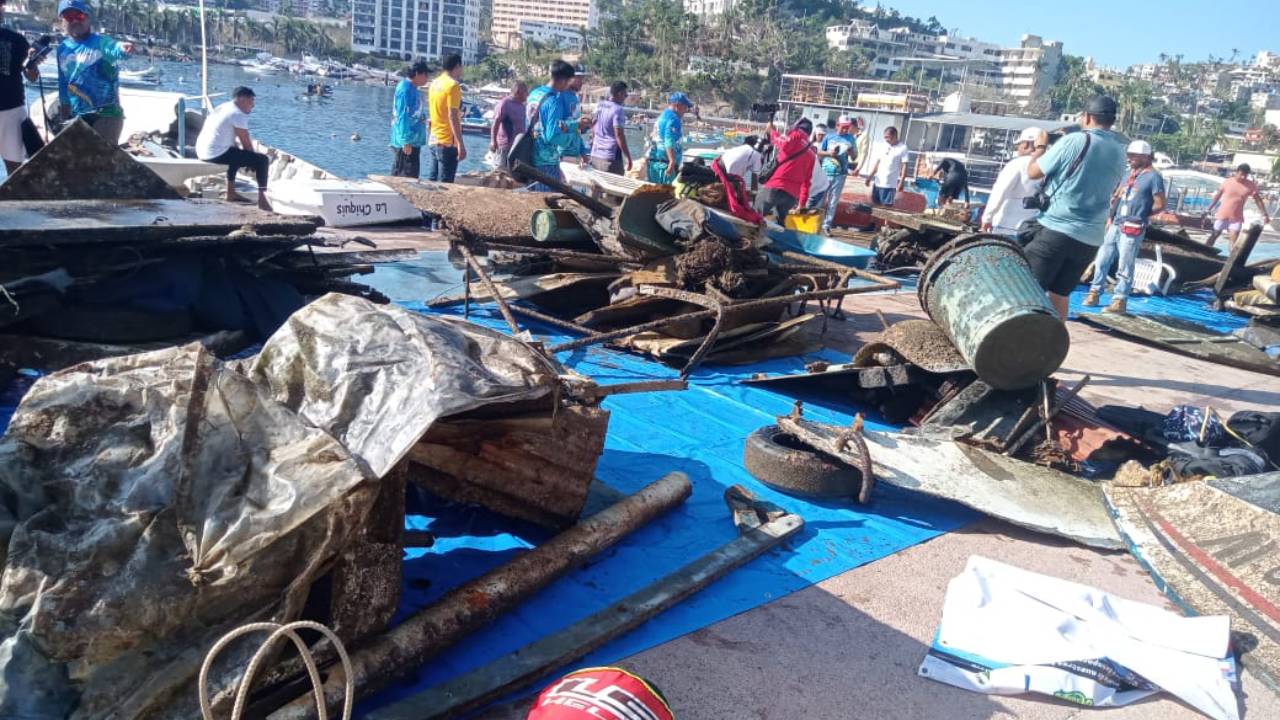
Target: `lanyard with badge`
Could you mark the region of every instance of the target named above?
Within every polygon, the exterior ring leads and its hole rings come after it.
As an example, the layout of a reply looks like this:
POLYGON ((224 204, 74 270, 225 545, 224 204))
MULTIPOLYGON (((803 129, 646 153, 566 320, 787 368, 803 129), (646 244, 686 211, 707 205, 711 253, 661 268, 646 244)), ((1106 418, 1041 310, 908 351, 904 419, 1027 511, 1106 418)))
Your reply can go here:
MULTIPOLYGON (((1143 174, 1147 172, 1150 168, 1145 168, 1139 171, 1130 173, 1123 197, 1118 208, 1117 215, 1122 217, 1129 216, 1129 206, 1136 180, 1143 174)), ((1123 234, 1130 237, 1137 237, 1142 235, 1146 223, 1127 219, 1121 225, 1120 229, 1123 234)))

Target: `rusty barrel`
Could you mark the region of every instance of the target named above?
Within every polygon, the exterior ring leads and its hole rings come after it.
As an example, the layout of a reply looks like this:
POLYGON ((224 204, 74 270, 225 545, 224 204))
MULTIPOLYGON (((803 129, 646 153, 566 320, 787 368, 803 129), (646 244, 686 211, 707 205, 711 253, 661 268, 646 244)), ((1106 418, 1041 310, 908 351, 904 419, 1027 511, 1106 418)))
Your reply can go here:
POLYGON ((956 238, 937 250, 923 268, 917 292, 923 309, 944 331, 963 357, 982 380, 996 389, 1018 389, 1031 386, 1058 370, 1069 349, 1069 334, 1048 301, 1020 247, 1000 235, 969 235, 956 238))

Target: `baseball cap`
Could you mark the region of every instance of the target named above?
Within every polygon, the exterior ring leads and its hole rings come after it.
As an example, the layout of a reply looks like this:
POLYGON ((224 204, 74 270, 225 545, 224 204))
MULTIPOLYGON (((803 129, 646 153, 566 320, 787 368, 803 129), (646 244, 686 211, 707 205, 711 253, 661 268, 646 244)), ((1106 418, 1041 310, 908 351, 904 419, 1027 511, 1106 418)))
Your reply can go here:
POLYGON ((673 720, 674 716, 663 695, 652 685, 640 677, 616 667, 582 669, 555 681, 540 694, 525 720, 622 720, 641 717, 656 720, 673 720), (626 700, 619 704, 620 697, 626 700))
POLYGON ((1118 111, 1118 107, 1116 101, 1109 96, 1101 95, 1091 99, 1085 108, 1085 112, 1090 115, 1101 117, 1114 117, 1118 111))
POLYGON ((1016 142, 1018 144, 1029 142, 1034 144, 1042 131, 1042 129, 1037 127, 1028 127, 1021 131, 1016 142))
POLYGON ((88 4, 82 0, 61 0, 59 4, 57 13, 59 17, 67 10, 74 10, 83 13, 87 15, 91 14, 88 4))
POLYGON ((1128 146, 1126 152, 1127 154, 1146 155, 1152 155, 1153 151, 1151 146, 1147 141, 1141 140, 1133 140, 1128 146))
POLYGON ((842 115, 837 119, 836 126, 838 127, 853 126, 853 121, 851 117, 847 115, 842 115))
POLYGON ((687 107, 691 108, 695 105, 684 92, 672 92, 668 99, 668 104, 682 104, 687 107))

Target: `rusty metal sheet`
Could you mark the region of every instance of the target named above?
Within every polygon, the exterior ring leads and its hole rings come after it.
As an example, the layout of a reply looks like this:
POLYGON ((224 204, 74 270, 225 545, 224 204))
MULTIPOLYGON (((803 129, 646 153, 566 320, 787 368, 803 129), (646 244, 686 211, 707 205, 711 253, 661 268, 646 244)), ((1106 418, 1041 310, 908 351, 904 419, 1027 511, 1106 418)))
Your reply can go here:
POLYGON ((783 388, 816 385, 828 387, 837 383, 853 388, 870 389, 893 387, 918 384, 926 377, 919 368, 904 364, 882 367, 864 367, 851 363, 816 366, 802 373, 770 376, 759 374, 742 382, 746 384, 783 388))
POLYGON ((227 235, 247 227, 257 235, 310 235, 319 226, 319 218, 308 216, 281 216, 249 206, 210 200, 161 199, 157 200, 83 200, 70 203, 63 201, 13 201, 0 204, 0 247, 9 248, 52 245, 118 243, 139 244, 164 242, 195 236, 227 235))
POLYGON ((1240 652, 1243 663, 1274 687, 1280 686, 1280 552, 1280 514, 1280 472, 1246 478, 1187 483, 1157 488, 1135 488, 1107 487, 1106 498, 1130 550, 1149 571, 1163 591, 1186 610, 1199 614, 1226 614, 1231 620, 1233 646, 1240 652))
POLYGON ((551 209, 548 199, 560 196, 553 194, 439 183, 408 178, 383 176, 370 176, 373 180, 386 184, 401 195, 419 210, 441 218, 448 227, 463 238, 533 244, 530 219, 535 211, 551 209))
POLYGON ((0 184, 0 201, 26 200, 141 199, 179 199, 178 193, 153 171, 103 138, 82 120, 76 120, 0 184))
POLYGON ((968 365, 942 329, 930 319, 911 319, 898 322, 886 329, 871 342, 859 349, 854 358, 854 363, 865 366, 872 365, 876 355, 886 351, 892 351, 908 362, 934 373, 947 373, 968 370, 968 365))
POLYGON ((1232 335, 1214 332, 1192 323, 1166 316, 1141 316, 1098 313, 1078 316, 1081 320, 1096 327, 1112 331, 1124 337, 1176 353, 1219 364, 1271 375, 1280 376, 1280 363, 1270 358, 1267 354, 1232 335))

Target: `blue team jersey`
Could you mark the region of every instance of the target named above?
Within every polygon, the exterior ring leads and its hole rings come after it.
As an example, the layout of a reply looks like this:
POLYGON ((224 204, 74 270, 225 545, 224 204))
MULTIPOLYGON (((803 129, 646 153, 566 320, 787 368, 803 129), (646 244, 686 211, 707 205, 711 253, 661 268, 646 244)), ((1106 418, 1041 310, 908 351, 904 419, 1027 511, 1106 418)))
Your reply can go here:
POLYGON ((417 148, 426 144, 426 114, 420 91, 408 78, 400 80, 395 90, 390 145, 391 147, 400 148, 407 144, 417 148))
POLYGON ((531 91, 527 104, 530 117, 530 127, 534 136, 534 164, 541 167, 558 166, 562 156, 581 156, 583 147, 581 137, 571 115, 565 93, 557 93, 548 86, 541 86, 531 91))
POLYGON ((119 101, 119 77, 117 63, 125 54, 119 43, 112 39, 92 32, 81 42, 67 36, 58 46, 56 56, 58 68, 60 102, 70 106, 73 115, 78 116, 93 113, 106 117, 123 117, 119 101))

